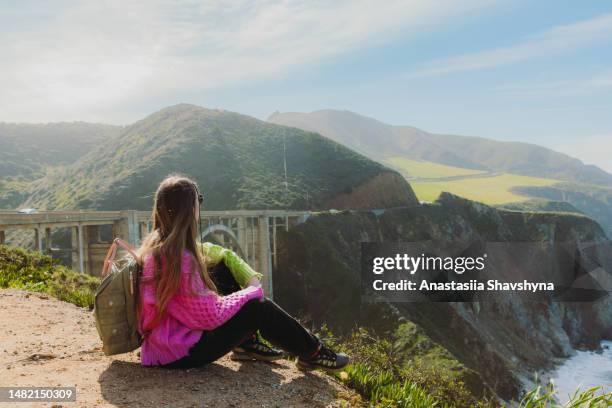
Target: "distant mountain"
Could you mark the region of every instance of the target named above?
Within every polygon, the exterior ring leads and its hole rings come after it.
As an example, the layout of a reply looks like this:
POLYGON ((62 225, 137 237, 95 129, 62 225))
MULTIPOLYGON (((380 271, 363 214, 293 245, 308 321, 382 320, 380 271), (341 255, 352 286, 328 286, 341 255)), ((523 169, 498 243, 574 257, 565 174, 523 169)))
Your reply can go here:
POLYGON ((247 208, 329 208, 398 206, 416 203, 416 198, 409 185, 398 173, 318 134, 268 123, 236 113, 182 104, 161 110, 126 128, 116 137, 99 144, 96 149, 69 166, 53 172, 31 184, 29 196, 22 206, 33 206, 43 209, 150 209, 154 192, 159 182, 169 173, 178 172, 193 177, 200 185, 205 197, 205 208, 212 210, 247 208))
POLYGON ((14 178, 24 180, 36 178, 44 175, 46 167, 74 163, 92 149, 117 136, 123 127, 101 124, 95 124, 83 122, 63 122, 61 123, 37 124, 22 124, 0 123, 0 179, 14 178))
POLYGON ((63 123, 33 124, 0 123, 0 209, 9 209, 17 207, 28 195, 29 183, 44 176, 53 168, 74 163, 95 147, 103 144, 108 140, 115 138, 121 132, 122 127, 109 125, 80 122, 63 123))
POLYGON ((571 183, 559 183, 552 186, 529 186, 515 187, 514 190, 519 193, 542 200, 550 200, 556 202, 566 203, 571 207, 575 207, 588 215, 598 221, 605 230, 610 238, 612 235, 612 188, 601 187, 571 183))
POLYGON ((564 213, 568 213, 581 214, 582 212, 568 202, 560 201, 552 201, 544 199, 532 199, 518 203, 511 203, 498 206, 498 208, 506 209, 523 212, 541 212, 564 213))
POLYGON ((612 175, 593 165, 586 165, 579 160, 543 147, 527 143, 498 141, 477 137, 432 134, 409 126, 394 126, 347 111, 329 110, 320 110, 310 113, 274 113, 268 118, 269 122, 317 132, 377 160, 384 161, 389 158, 398 156, 410 159, 427 161, 447 165, 471 169, 510 173, 607 186, 612 186, 612 175))

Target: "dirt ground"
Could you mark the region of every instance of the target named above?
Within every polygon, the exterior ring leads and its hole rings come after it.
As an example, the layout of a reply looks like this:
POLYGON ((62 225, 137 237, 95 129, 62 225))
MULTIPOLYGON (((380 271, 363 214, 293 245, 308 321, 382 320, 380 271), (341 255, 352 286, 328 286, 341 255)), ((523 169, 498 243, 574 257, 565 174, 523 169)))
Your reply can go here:
POLYGON ((231 361, 227 356, 208 366, 189 370, 171 370, 141 366, 136 352, 118 356, 106 357, 101 350, 91 311, 43 295, 15 290, 0 290, 0 386, 77 386, 77 402, 51 403, 0 403, 2 407, 139 407, 330 407, 358 405, 359 398, 334 379, 319 372, 303 373, 295 369, 292 362, 284 360, 274 363, 252 362, 239 363, 231 361))

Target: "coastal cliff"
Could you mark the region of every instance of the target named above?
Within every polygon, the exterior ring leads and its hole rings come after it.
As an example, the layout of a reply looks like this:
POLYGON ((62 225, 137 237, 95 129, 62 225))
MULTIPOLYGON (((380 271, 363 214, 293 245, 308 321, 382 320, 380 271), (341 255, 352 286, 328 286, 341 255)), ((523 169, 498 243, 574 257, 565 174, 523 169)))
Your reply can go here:
MULTIPOLYGON (((402 322, 410 321, 416 324, 430 340, 444 348, 470 372, 478 373, 475 388, 492 388, 497 395, 505 399, 514 398, 519 394, 523 381, 531 376, 534 370, 550 369, 559 359, 570 356, 575 348, 596 348, 600 341, 612 337, 612 302, 610 295, 595 302, 557 302, 549 301, 527 302, 510 292, 492 302, 470 303, 361 303, 360 298, 360 242, 389 242, 443 240, 448 242, 474 240, 493 242, 545 242, 608 243, 607 238, 599 225, 588 217, 570 214, 517 212, 497 209, 443 193, 435 203, 376 211, 344 211, 337 213, 318 213, 280 237, 278 266, 274 278, 277 300, 291 312, 304 316, 315 325, 325 323, 335 330, 347 332, 355 325, 365 326, 383 333, 394 333, 397 340, 402 340, 397 330, 402 322)), ((547 278, 555 279, 554 273, 561 273, 562 260, 549 259, 550 255, 542 252, 541 257, 554 266, 547 271, 547 278)), ((523 273, 539 277, 538 263, 534 263, 523 273)), ((610 260, 603 255, 597 260, 610 272, 610 260)))

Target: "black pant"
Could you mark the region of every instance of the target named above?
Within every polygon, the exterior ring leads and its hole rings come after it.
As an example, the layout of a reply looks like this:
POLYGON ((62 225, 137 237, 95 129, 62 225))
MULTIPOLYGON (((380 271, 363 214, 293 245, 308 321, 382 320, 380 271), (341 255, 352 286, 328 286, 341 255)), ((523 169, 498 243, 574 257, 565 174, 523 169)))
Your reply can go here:
MULTIPOLYGON (((296 320, 270 299, 265 296, 262 300, 254 299, 247 302, 242 307, 232 318, 222 325, 211 331, 204 331, 199 341, 190 348, 188 355, 174 362, 164 365, 164 367, 175 368, 187 368, 204 365, 221 357, 247 340, 258 330, 264 338, 277 347, 297 356, 308 357, 315 353, 319 346, 319 340, 296 320)), ((237 291, 240 287, 225 264, 221 262, 213 268, 210 272, 220 294, 224 295, 237 291)))

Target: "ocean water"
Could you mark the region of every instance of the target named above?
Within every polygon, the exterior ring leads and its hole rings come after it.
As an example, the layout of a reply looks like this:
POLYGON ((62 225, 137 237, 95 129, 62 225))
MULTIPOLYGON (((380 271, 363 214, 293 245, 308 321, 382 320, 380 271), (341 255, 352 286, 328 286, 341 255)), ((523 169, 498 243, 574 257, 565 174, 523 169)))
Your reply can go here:
POLYGON ((551 374, 558 392, 558 399, 563 403, 567 402, 577 389, 585 390, 595 386, 604 386, 604 392, 612 392, 612 341, 602 341, 603 353, 587 351, 577 351, 577 354, 567 360, 551 374))

